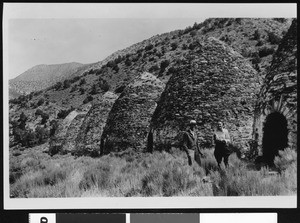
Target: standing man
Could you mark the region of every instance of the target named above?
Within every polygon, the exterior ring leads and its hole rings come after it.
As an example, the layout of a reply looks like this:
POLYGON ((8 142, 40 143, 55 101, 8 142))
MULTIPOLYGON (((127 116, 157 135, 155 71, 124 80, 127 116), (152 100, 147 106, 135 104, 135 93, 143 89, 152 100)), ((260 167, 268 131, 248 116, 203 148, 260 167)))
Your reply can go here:
POLYGON ((188 158, 188 162, 191 167, 192 163, 192 158, 190 157, 194 156, 195 161, 200 165, 201 164, 200 155, 203 157, 203 155, 199 148, 196 131, 195 132, 196 122, 195 120, 191 120, 189 123, 189 128, 185 133, 184 131, 183 138, 182 148, 186 153, 188 158))
POLYGON ((213 143, 215 146, 215 148, 214 155, 217 161, 219 168, 221 163, 223 158, 224 158, 224 162, 226 167, 228 166, 228 160, 230 153, 229 146, 230 140, 231 142, 229 133, 227 129, 223 128, 223 124, 222 122, 218 122, 217 125, 217 129, 213 136, 213 143))

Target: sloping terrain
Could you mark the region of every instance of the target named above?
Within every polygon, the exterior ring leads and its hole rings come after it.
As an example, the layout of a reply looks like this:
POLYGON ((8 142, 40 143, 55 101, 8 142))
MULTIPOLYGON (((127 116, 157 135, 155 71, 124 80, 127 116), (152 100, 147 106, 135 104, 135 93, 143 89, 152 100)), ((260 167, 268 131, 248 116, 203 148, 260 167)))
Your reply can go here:
POLYGON ((73 62, 73 63, 60 64, 50 65, 38 65, 33 67, 21 74, 15 78, 10 80, 9 81, 10 88, 17 92, 24 94, 29 93, 33 91, 38 91, 46 88, 54 84, 59 81, 61 81, 68 78, 80 68, 83 64, 73 62))

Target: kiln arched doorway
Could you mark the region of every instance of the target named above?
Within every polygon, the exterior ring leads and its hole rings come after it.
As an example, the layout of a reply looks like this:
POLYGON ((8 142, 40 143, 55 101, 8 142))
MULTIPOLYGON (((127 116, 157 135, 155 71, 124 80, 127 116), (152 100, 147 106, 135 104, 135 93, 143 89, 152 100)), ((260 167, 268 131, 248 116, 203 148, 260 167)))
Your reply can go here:
POLYGON ((273 165, 275 156, 278 155, 278 150, 282 150, 288 146, 288 135, 287 120, 284 115, 278 112, 274 112, 274 113, 269 114, 266 118, 263 129, 263 140, 262 138, 263 155, 264 161, 269 165, 273 165))

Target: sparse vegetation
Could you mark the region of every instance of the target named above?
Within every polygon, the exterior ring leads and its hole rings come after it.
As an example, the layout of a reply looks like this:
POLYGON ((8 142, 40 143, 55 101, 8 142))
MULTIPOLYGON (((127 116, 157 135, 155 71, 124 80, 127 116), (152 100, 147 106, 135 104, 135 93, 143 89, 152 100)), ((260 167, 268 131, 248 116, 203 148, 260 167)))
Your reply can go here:
POLYGON ((69 155, 57 155, 52 158, 45 153, 29 150, 24 154, 11 159, 10 174, 11 187, 10 191, 11 197, 75 197, 98 196, 122 197, 133 196, 248 196, 271 195, 288 195, 296 193, 296 166, 285 169, 281 175, 268 175, 268 169, 264 168, 259 171, 249 170, 246 163, 242 161, 233 153, 230 157, 230 166, 226 170, 224 166, 219 170, 213 156, 213 150, 204 150, 205 156, 200 167, 196 162, 192 166, 188 166, 185 154, 177 149, 173 149, 171 154, 164 152, 155 152, 151 154, 134 153, 129 150, 122 153, 106 155, 99 158, 83 157, 75 158, 69 155))

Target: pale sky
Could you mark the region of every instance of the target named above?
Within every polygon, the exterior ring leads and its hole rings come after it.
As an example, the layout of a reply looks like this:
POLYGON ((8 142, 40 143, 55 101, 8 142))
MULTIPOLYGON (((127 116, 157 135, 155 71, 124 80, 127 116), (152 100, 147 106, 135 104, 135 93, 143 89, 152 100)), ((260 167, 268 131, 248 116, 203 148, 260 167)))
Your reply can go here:
POLYGON ((10 19, 9 24, 9 74, 11 78, 38 64, 55 64, 71 62, 90 63, 100 61, 114 52, 125 48, 152 36, 177 29, 182 29, 194 23, 195 21, 200 22, 204 19, 10 19))
POLYGON ((195 21, 199 23, 210 17, 296 17, 296 4, 226 4, 180 3, 165 4, 139 3, 70 3, 5 3, 3 16, 4 66, 4 74, 10 78, 14 78, 33 66, 41 64, 55 64, 72 62, 91 63, 100 61, 114 52, 125 48, 133 44, 156 35, 193 25, 195 21))

